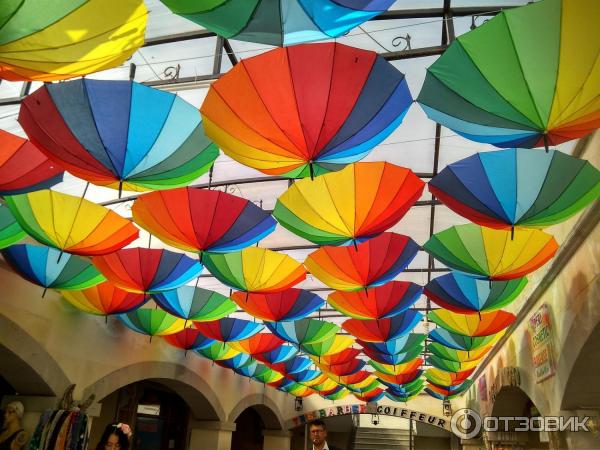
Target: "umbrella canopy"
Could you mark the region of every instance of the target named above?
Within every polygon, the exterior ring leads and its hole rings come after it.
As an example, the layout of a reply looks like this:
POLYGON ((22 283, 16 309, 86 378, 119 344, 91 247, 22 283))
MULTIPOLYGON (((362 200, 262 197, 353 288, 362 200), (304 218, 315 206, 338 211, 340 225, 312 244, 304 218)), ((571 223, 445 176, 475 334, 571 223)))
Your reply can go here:
POLYGON ((385 395, 385 390, 381 388, 377 388, 368 392, 361 394, 354 393, 354 395, 357 400, 365 402, 365 403, 376 402, 382 399, 385 395))
POLYGON ((411 331, 421 320, 422 314, 414 310, 408 310, 400 314, 387 319, 373 320, 369 320, 347 319, 342 325, 343 329, 359 339, 369 342, 384 342, 404 335, 411 331))
POLYGON ((480 360, 467 361, 463 362, 459 362, 448 360, 434 356, 429 356, 426 360, 429 365, 435 368, 450 372, 458 372, 468 370, 474 368, 480 364, 480 360))
POLYGON ((457 393, 449 395, 445 395, 437 391, 433 390, 429 387, 425 387, 424 392, 425 392, 431 396, 442 401, 451 400, 462 395, 462 392, 457 393))
POLYGON ((136 332, 151 336, 160 336, 172 334, 182 331, 185 324, 184 320, 171 315, 161 309, 139 308, 130 312, 118 315, 118 317, 124 325, 136 332))
POLYGON ((440 58, 428 69, 426 79, 418 100, 431 119, 472 140, 493 144, 500 147, 534 147, 553 145, 583 136, 597 128, 600 122, 600 100, 596 94, 600 89, 599 67, 597 61, 600 43, 595 39, 600 13, 595 0, 568 1, 544 0, 521 8, 504 10, 481 26, 457 38, 440 58))
POLYGON ((193 325, 198 329, 207 337, 222 342, 229 342, 245 340, 253 336, 263 330, 264 326, 261 324, 241 319, 227 317, 215 321, 205 322, 197 322, 193 325))
POLYGON ((353 291, 381 285, 390 281, 406 268, 414 258, 419 250, 419 245, 409 237, 394 233, 382 233, 381 235, 353 247, 349 246, 336 247, 330 246, 324 246, 308 255, 304 263, 310 273, 328 286, 334 289, 344 291, 353 291))
POLYGON ((200 348, 195 351, 198 355, 211 360, 215 361, 232 358, 240 353, 239 351, 233 349, 226 343, 217 341, 205 348, 200 348))
POLYGON ((385 162, 354 163, 339 171, 318 177, 314 180, 301 180, 294 183, 277 200, 273 214, 281 225, 301 237, 320 245, 336 245, 352 243, 374 237, 390 228, 400 220, 421 195, 425 184, 411 170, 385 162))
POLYGON ((476 314, 464 314, 456 313, 443 309, 436 309, 428 313, 427 316, 430 321, 447 330, 465 336, 477 337, 494 335, 508 327, 517 318, 514 314, 500 310, 476 314))
POLYGON ((356 392, 365 392, 379 386, 379 384, 374 376, 369 372, 364 370, 348 376, 344 376, 336 380, 341 384, 347 386, 356 392))
POLYGON ((459 350, 447 347, 437 342, 430 342, 428 345, 428 350, 433 355, 443 359, 457 362, 461 362, 479 360, 484 357, 491 348, 491 344, 468 352, 463 350, 459 350))
POLYGON ((344 376, 351 375, 358 372, 363 369, 366 364, 365 361, 359 359, 355 359, 339 364, 331 364, 333 365, 318 364, 322 371, 335 376, 344 376))
POLYGON ((202 270, 202 265, 185 255, 161 249, 139 248, 128 248, 106 255, 93 257, 93 263, 109 280, 122 289, 132 292, 145 293, 159 292, 176 288, 185 284, 198 276, 202 270))
POLYGON ((521 226, 542 228, 564 221, 600 196, 600 172, 588 162, 557 151, 542 152, 525 149, 510 149, 493 152, 479 153, 447 166, 429 182, 429 190, 452 210, 472 221, 484 226, 501 229, 509 229, 515 226, 521 226))
POLYGON ((199 330, 192 328, 184 328, 183 330, 173 334, 167 335, 163 337, 169 344, 175 347, 186 351, 191 350, 195 350, 207 348, 217 341, 207 338, 199 332, 199 330))
POLYGON ((266 327, 274 334, 284 340, 298 345, 303 344, 311 344, 324 341, 336 335, 340 328, 333 323, 314 319, 299 319, 301 320, 286 322, 265 322, 266 327))
POLYGON ((373 373, 381 380, 394 384, 399 385, 407 383, 414 381, 419 378, 423 374, 423 370, 418 369, 412 371, 394 375, 378 372, 373 373))
POLYGON ((278 389, 297 397, 307 397, 311 395, 318 393, 309 387, 291 380, 292 382, 284 387, 278 389))
POLYGON ((25 231, 21 227, 9 209, 4 205, 0 204, 0 249, 7 247, 16 243, 23 239, 26 235, 25 231))
POLYGON ((58 0, 51 3, 18 0, 4 3, 0 19, 0 78, 15 81, 31 80, 42 81, 58 80, 81 76, 119 66, 128 59, 144 42, 147 14, 147 10, 142 0, 58 0))
POLYGON ((488 348, 500 339, 504 333, 504 330, 494 335, 475 337, 461 335, 441 328, 438 328, 431 331, 429 334, 430 339, 444 346, 457 350, 466 351, 470 360, 470 352, 474 350, 478 350, 482 348, 488 348))
POLYGON ((262 364, 259 364, 256 371, 252 376, 253 380, 266 384, 273 383, 283 379, 283 375, 273 370, 262 364))
POLYGON ((68 290, 61 291, 63 298, 76 308, 86 313, 104 316, 129 312, 142 306, 149 298, 142 294, 129 292, 120 289, 110 282, 106 281, 85 289, 72 291, 68 290))
POLYGON ((412 306, 421 296, 423 289, 422 287, 411 282, 397 281, 393 281, 381 286, 362 291, 349 292, 335 291, 328 296, 327 302, 334 308, 343 314, 350 317, 361 320, 368 320, 389 318, 402 313, 412 306))
POLYGON ((328 379, 321 383, 317 385, 313 385, 312 388, 319 392, 319 394, 328 393, 332 393, 342 388, 338 383, 329 378, 328 379))
POLYGON ((558 245, 554 237, 541 231, 533 229, 515 229, 513 235, 511 231, 491 229, 472 224, 466 224, 452 227, 435 234, 425 243, 424 248, 427 252, 450 268, 492 280, 505 280, 519 278, 537 269, 550 260, 558 249, 558 245))
POLYGON ((336 365, 345 363, 355 359, 362 352, 358 349, 354 348, 346 348, 346 349, 334 354, 321 356, 319 357, 311 356, 312 360, 320 363, 326 365, 336 365))
POLYGON ((203 260, 208 270, 221 282, 235 289, 256 293, 270 293, 283 291, 290 288, 306 278, 306 271, 301 264, 285 254, 258 247, 250 247, 241 251, 224 254, 206 254, 203 260))
POLYGON ((221 191, 193 188, 180 188, 166 191, 153 192, 138 197, 132 207, 133 220, 140 226, 170 245, 185 251, 201 253, 206 252, 220 253, 237 251, 256 243, 274 230, 276 223, 271 215, 250 201, 221 191))
POLYGON ((280 292, 263 294, 259 293, 252 293, 248 294, 240 292, 236 292, 232 293, 231 298, 237 305, 251 315, 259 319, 272 322, 285 321, 291 321, 304 318, 324 305, 323 299, 309 291, 293 288, 291 288, 280 292))
POLYGON ((274 364, 270 364, 271 368, 285 375, 289 375, 296 374, 306 371, 312 365, 312 361, 308 358, 299 356, 293 358, 286 361, 274 364))
POLYGON ((404 352, 391 354, 379 352, 367 348, 363 349, 363 353, 374 361, 381 364, 392 365, 392 366, 397 365, 404 364, 408 363, 416 358, 422 353, 424 349, 424 345, 420 345, 409 349, 404 352))
POLYGON ((327 377, 319 370, 306 369, 306 370, 301 371, 290 374, 286 374, 286 378, 290 379, 303 384, 307 386, 311 386, 319 384, 323 382, 327 377))
POLYGON ((455 272, 432 279, 425 287, 424 294, 430 299, 441 307, 457 313, 468 314, 479 312, 497 310, 511 303, 522 291, 527 283, 526 277, 503 281, 490 281, 478 279, 455 272))
POLYGON ((393 365, 379 363, 373 360, 368 361, 368 364, 372 367, 378 372, 385 374, 391 375, 395 375, 412 372, 420 368, 423 363, 424 362, 422 358, 416 358, 405 363, 393 365))
POLYGON ((334 392, 327 394, 321 394, 324 399, 335 401, 335 400, 339 400, 344 398, 351 393, 350 392, 347 388, 340 386, 338 390, 337 388, 334 392))
POLYGON ((74 254, 89 256, 107 254, 115 251, 134 241, 138 236, 138 230, 131 222, 106 208, 81 198, 49 190, 42 190, 30 193, 5 197, 6 203, 21 226, 28 234, 41 243, 74 254))
POLYGON ((63 177, 63 168, 51 161, 31 142, 13 134, 0 129, 0 195, 14 195, 49 188, 62 181, 63 177))
POLYGON ((462 383, 474 372, 475 368, 463 371, 457 372, 450 372, 442 370, 435 368, 430 368, 425 371, 425 376, 427 380, 433 383, 440 385, 453 385, 462 383))
POLYGON ((226 368, 234 370, 245 368, 252 367, 251 371, 256 370, 257 362, 249 355, 244 353, 240 353, 230 358, 217 360, 216 359, 215 363, 220 366, 226 368))
POLYGON ((422 345, 427 338, 427 334, 410 333, 399 337, 381 342, 367 342, 358 338, 357 343, 366 349, 382 353, 393 354, 406 352, 422 345))
POLYGON ((447 386, 438 385, 428 380, 428 387, 434 391, 440 394, 446 396, 461 393, 467 390, 473 384, 473 380, 467 379, 467 380, 457 385, 453 385, 447 386))
POLYGON ((200 116, 194 107, 175 94, 155 89, 130 81, 80 79, 63 83, 45 85, 27 97, 21 105, 19 122, 31 140, 50 158, 78 177, 100 186, 137 191, 153 189, 167 189, 187 185, 209 170, 219 153, 217 148, 204 134, 200 116))
POLYGON ((241 163, 270 175, 277 175, 295 178, 311 177, 339 169, 364 157, 399 125, 413 100, 402 73, 376 53, 336 43, 325 43, 276 49, 242 61, 212 84, 201 109, 207 135, 229 156, 241 163))
POLYGON ((261 354, 275 350, 286 342, 271 333, 258 333, 246 339, 230 343, 230 346, 238 351, 252 355, 261 354))
POLYGON ((106 280, 104 276, 93 266, 89 260, 74 255, 64 254, 58 250, 49 247, 26 244, 18 244, 3 249, 2 254, 5 260, 16 273, 32 283, 48 288, 63 290, 75 290, 84 289, 98 284, 106 280))
POLYGON ((386 396, 391 400, 397 402, 401 402, 406 403, 416 397, 421 391, 421 389, 409 392, 410 393, 397 395, 395 391, 388 388, 385 393, 385 397, 386 396))
POLYGON ((236 305, 226 297, 216 292, 196 287, 188 286, 182 286, 178 288, 162 292, 157 292, 152 295, 159 307, 160 307, 171 314, 187 320, 198 321, 213 321, 227 316, 237 310, 236 305))
POLYGON ((266 364, 275 364, 284 362, 289 360, 293 358, 298 354, 298 350, 295 346, 291 345, 282 345, 277 348, 271 351, 259 354, 254 354, 254 358, 266 364))
POLYGON ((355 341, 352 337, 336 334, 324 340, 314 343, 304 343, 300 345, 301 350, 314 357, 316 357, 319 362, 321 357, 325 357, 333 355, 343 351, 352 346, 355 341))

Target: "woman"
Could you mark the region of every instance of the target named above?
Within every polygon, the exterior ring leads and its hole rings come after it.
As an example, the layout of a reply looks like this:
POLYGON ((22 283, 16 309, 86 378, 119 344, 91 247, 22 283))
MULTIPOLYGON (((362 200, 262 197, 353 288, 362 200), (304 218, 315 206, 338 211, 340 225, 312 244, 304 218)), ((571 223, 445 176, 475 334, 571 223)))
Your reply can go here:
POLYGON ((28 440, 27 433, 22 429, 21 422, 24 412, 24 407, 22 403, 17 400, 6 405, 4 411, 4 419, 3 428, 0 434, 0 450, 19 450, 23 449, 28 440))
POLYGON ((131 429, 127 424, 121 423, 116 424, 111 424, 107 426, 95 450, 128 450, 129 446, 129 440, 131 436, 131 429))

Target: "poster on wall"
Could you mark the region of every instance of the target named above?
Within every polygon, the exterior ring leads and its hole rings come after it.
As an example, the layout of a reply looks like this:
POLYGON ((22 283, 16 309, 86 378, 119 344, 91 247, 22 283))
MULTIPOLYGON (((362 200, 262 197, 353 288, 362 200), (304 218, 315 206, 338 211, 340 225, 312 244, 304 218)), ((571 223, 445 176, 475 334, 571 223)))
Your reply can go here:
POLYGON ((528 322, 528 327, 531 341, 532 357, 536 383, 539 383, 555 375, 556 371, 556 363, 552 340, 552 331, 550 313, 548 305, 544 304, 531 316, 528 322))

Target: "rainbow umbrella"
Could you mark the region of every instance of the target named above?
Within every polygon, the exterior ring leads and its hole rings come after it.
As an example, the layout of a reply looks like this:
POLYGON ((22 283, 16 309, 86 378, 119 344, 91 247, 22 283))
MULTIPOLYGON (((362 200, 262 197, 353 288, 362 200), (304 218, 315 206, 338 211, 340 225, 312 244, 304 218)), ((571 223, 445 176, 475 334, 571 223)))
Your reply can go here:
POLYGON ((406 334, 413 329, 421 320, 422 314, 414 310, 408 310, 400 314, 387 319, 370 320, 349 319, 342 323, 342 328, 349 333, 361 340, 369 342, 384 342, 401 336, 406 334))
POLYGON ((505 329, 494 335, 476 337, 466 336, 449 331, 442 328, 433 329, 429 334, 429 338, 435 342, 452 349, 466 351, 470 360, 470 352, 474 350, 478 350, 482 348, 488 348, 498 341, 503 336, 505 329))
POLYGON ((82 290, 72 291, 65 290, 61 292, 63 298, 76 308, 86 313, 105 316, 124 313, 134 310, 143 305, 149 298, 142 294, 129 292, 120 289, 110 282, 106 281, 82 290))
POLYGON ((19 122, 31 140, 51 159, 58 162, 67 170, 76 176, 97 185, 120 189, 139 191, 154 189, 167 189, 187 185, 209 170, 219 153, 215 145, 205 136, 199 115, 194 107, 175 94, 155 89, 130 81, 80 79, 63 83, 45 85, 26 98, 21 105, 19 122))
POLYGON ((458 397, 462 395, 462 392, 457 393, 449 395, 445 395, 439 392, 433 390, 429 387, 425 387, 424 392, 425 392, 431 396, 442 401, 451 400, 458 397))
POLYGON ((541 231, 533 229, 515 229, 513 234, 507 230, 499 230, 483 227, 473 224, 466 224, 452 227, 435 234, 425 243, 424 248, 427 252, 450 268, 492 280, 505 280, 519 278, 537 269, 550 260, 558 249, 558 245, 554 237, 541 231))
POLYGON ((303 384, 307 386, 311 386, 322 383, 324 381, 323 374, 321 370, 306 369, 307 370, 300 371, 293 373, 286 374, 285 377, 292 380, 303 384))
POLYGON ((375 377, 369 372, 364 370, 348 376, 343 376, 338 379, 338 383, 346 386, 350 388, 355 392, 364 392, 369 390, 374 387, 379 385, 375 377))
POLYGON ((284 340, 293 343, 297 345, 301 345, 317 343, 327 340, 335 336, 340 329, 337 325, 329 322, 313 319, 301 319, 296 321, 282 322, 265 322, 265 326, 274 334, 284 340))
POLYGON ((335 401, 336 400, 340 400, 344 398, 351 393, 350 392, 347 388, 346 388, 342 386, 339 386, 339 388, 329 394, 321 394, 324 399, 335 401))
POLYGON ((422 358, 416 358, 405 363, 394 365, 385 364, 379 363, 373 360, 368 361, 368 364, 372 367, 378 372, 390 375, 396 375, 404 373, 411 372, 421 367, 424 362, 422 358))
POLYGON ((368 342, 358 339, 356 342, 364 348, 377 352, 389 354, 394 354, 406 352, 422 345, 427 338, 427 334, 409 333, 394 339, 390 339, 383 342, 368 342))
POLYGON ((554 150, 546 153, 527 149, 510 149, 493 152, 479 153, 447 166, 429 182, 429 190, 452 210, 472 221, 484 226, 500 229, 512 229, 516 226, 542 228, 561 222, 573 215, 600 196, 600 172, 588 162, 554 150))
POLYGON ((36 146, 29 141, 0 129, 0 195, 14 195, 49 188, 62 181, 63 177, 63 168, 49 160, 36 146))
POLYGON ((432 279, 424 288, 424 294, 430 299, 441 307, 457 313, 470 314, 478 312, 497 310, 511 303, 522 291, 527 283, 526 277, 503 281, 489 281, 481 280, 455 272, 432 279))
POLYGON ((180 188, 166 191, 153 192, 138 197, 132 207, 133 220, 139 225, 168 244, 185 251, 201 253, 205 252, 222 253, 240 250, 256 243, 274 230, 276 223, 271 215, 250 201, 221 191, 193 188, 180 188))
POLYGON ((419 345, 404 352, 391 354, 378 352, 374 350, 368 349, 363 349, 363 353, 376 363, 384 364, 388 365, 395 366, 408 363, 418 357, 422 353, 424 349, 423 345, 419 345))
POLYGON ((236 305, 226 297, 216 292, 196 287, 188 286, 182 286, 176 289, 154 293, 152 297, 156 302, 158 306, 173 315, 187 320, 196 321, 213 321, 227 316, 236 311, 236 305))
POLYGON ((282 339, 270 333, 258 333, 246 339, 229 343, 232 348, 241 352, 249 354, 253 356, 257 354, 261 354, 275 350, 285 343, 282 339))
POLYGON ((462 383, 474 372, 475 368, 472 368, 464 371, 456 372, 450 372, 442 370, 435 368, 430 368, 425 371, 425 378, 429 381, 436 384, 441 385, 454 385, 462 383))
POLYGON ((119 314, 118 317, 124 325, 136 332, 150 336, 150 342, 153 336, 162 336, 176 333, 184 330, 184 320, 171 315, 161 309, 140 308, 123 314, 119 314))
POLYGON ((300 349, 309 355, 316 357, 319 362, 320 358, 330 356, 341 352, 347 349, 353 345, 355 341, 352 337, 336 334, 322 341, 314 343, 304 343, 300 345, 300 349))
POLYGON ((291 382, 279 388, 279 390, 286 392, 294 396, 299 397, 306 397, 317 393, 309 387, 293 381, 294 380, 288 380, 291 382))
MULTIPOLYGON (((215 321, 203 322, 197 322, 193 325, 198 329, 207 337, 222 342, 229 342, 245 340, 253 336, 263 330, 264 325, 241 319, 226 317, 215 321)), ((232 347, 233 350, 239 351, 232 347)))
POLYGON ((494 335, 508 327, 516 318, 515 314, 500 310, 477 314, 462 314, 456 313, 443 309, 436 309, 428 313, 427 316, 430 321, 451 332, 465 336, 477 337, 494 335))
POLYGON ((468 352, 463 350, 459 350, 445 346, 437 342, 430 342, 428 346, 428 351, 433 355, 443 359, 458 362, 462 362, 478 360, 484 357, 487 352, 491 349, 491 344, 468 352))
POLYGON ((393 391, 398 394, 405 394, 413 392, 419 390, 423 387, 424 383, 424 379, 421 377, 409 382, 401 384, 390 383, 382 380, 382 384, 388 387, 388 391, 393 391))
POLYGON ((473 380, 468 379, 467 380, 457 385, 444 386, 435 384, 435 383, 428 381, 428 387, 432 390, 442 395, 448 396, 463 392, 467 390, 473 384, 473 380))
MULTIPOLYGON (((257 372, 259 364, 256 360, 251 360, 247 364, 237 367, 233 367, 223 366, 229 368, 239 375, 250 378, 257 372)), ((214 361, 219 365, 223 365, 222 360, 218 361, 214 361)))
POLYGON ((273 364, 268 364, 271 368, 283 374, 287 375, 291 375, 303 372, 307 370, 312 365, 312 361, 309 358, 298 356, 285 361, 273 364))
POLYGON ((388 374, 375 371, 374 374, 376 377, 383 381, 394 384, 399 385, 407 383, 414 381, 419 378, 423 374, 423 370, 417 369, 412 371, 398 374, 388 374))
POLYGON ((229 156, 238 162, 267 174, 296 178, 311 177, 339 169, 364 157, 398 127, 413 101, 403 74, 374 52, 355 48, 336 43, 325 43, 277 49, 246 59, 212 84, 201 109, 207 135, 229 156))
POLYGON ((391 390, 388 388, 385 393, 385 396, 389 398, 391 400, 397 402, 401 402, 406 403, 416 397, 421 391, 421 389, 406 394, 396 395, 395 391, 391 390))
POLYGON ((240 353, 236 350, 232 349, 227 343, 217 341, 205 348, 201 348, 194 351, 199 355, 214 362, 220 360, 232 358, 240 353))
POLYGON ((458 372, 468 370, 474 368, 480 364, 481 360, 475 360, 471 361, 459 362, 448 360, 434 356, 429 356, 426 360, 429 365, 435 368, 450 372, 458 372))
POLYGON ((93 264, 112 282, 118 287, 131 292, 146 293, 158 292, 173 289, 183 285, 198 276, 202 270, 201 264, 185 255, 161 249, 141 248, 128 248, 106 255, 93 257, 93 264))
POLYGON ((446 51, 429 69, 418 101, 431 119, 472 140, 493 144, 500 147, 535 147, 553 145, 584 136, 598 127, 600 122, 599 100, 600 80, 597 60, 600 44, 596 38, 600 13, 595 0, 568 1, 546 0, 520 8, 501 11, 497 16, 470 32, 458 37, 446 51))
POLYGON ((293 288, 291 288, 280 292, 263 294, 259 293, 253 293, 247 294, 240 292, 233 292, 231 298, 237 305, 251 315, 261 320, 273 322, 298 320, 304 318, 324 305, 323 299, 309 291, 293 288))
POLYGON ((270 365, 280 363, 289 360, 293 358, 298 354, 298 350, 295 346, 289 345, 282 345, 277 348, 271 351, 260 354, 254 354, 254 358, 266 364, 270 365))
POLYGON ((354 348, 347 348, 335 354, 325 355, 318 357, 311 355, 311 359, 325 365, 336 365, 345 363, 355 359, 355 358, 361 354, 361 350, 354 348))
POLYGON ((394 233, 382 233, 381 235, 353 247, 340 247, 324 246, 308 255, 304 263, 310 273, 331 288, 342 291, 355 291, 385 284, 394 278, 407 267, 414 258, 419 250, 419 245, 409 237, 394 233))
POLYGON ((306 272, 303 266, 287 255, 259 247, 250 247, 241 251, 224 254, 208 253, 203 260, 208 270, 221 282, 235 289, 256 293, 270 293, 283 291, 295 285, 306 278, 306 272))
POLYGON ((421 296, 423 289, 422 287, 413 283, 401 281, 393 281, 381 286, 363 291, 347 292, 335 291, 329 295, 327 300, 330 306, 347 316, 361 320, 368 320, 389 318, 402 313, 412 306, 421 296))
POLYGON ((324 175, 312 180, 301 180, 294 183, 278 198, 273 214, 281 225, 301 237, 320 245, 336 245, 352 243, 374 237, 396 224, 421 195, 425 184, 411 170, 385 162, 354 163, 337 172, 324 175))
POLYGON ((353 360, 349 361, 339 364, 328 365, 324 364, 319 364, 319 367, 322 371, 335 376, 344 376, 351 375, 358 372, 363 369, 366 364, 365 361, 358 359, 353 360))
POLYGON ((199 330, 192 328, 184 328, 184 329, 176 333, 163 336, 164 339, 171 345, 177 348, 183 349, 187 352, 189 350, 198 350, 207 348, 217 342, 206 337, 199 332, 199 330))
POLYGON ((244 353, 240 353, 232 357, 224 359, 216 360, 215 363, 220 366, 226 368, 234 370, 245 368, 251 366, 251 370, 255 370, 258 363, 249 355, 244 353))
POLYGON ((25 231, 21 227, 9 209, 0 203, 0 249, 7 247, 16 243, 23 239, 26 235, 25 231))
POLYGON ((144 42, 147 14, 147 10, 142 0, 60 0, 49 3, 23 0, 3 2, 0 17, 0 79, 15 81, 29 80, 46 81, 58 80, 81 76, 119 66, 128 59, 144 42))
POLYGON ((252 376, 252 379, 256 381, 261 383, 266 384, 274 383, 284 378, 283 375, 277 372, 262 364, 259 364, 256 371, 252 376))
POLYGON ((381 388, 377 388, 365 393, 361 394, 354 393, 354 395, 357 400, 365 402, 365 403, 376 402, 382 399, 385 395, 385 390, 381 388))
POLYGON ((342 388, 338 383, 329 378, 328 379, 321 383, 320 384, 311 386, 314 390, 318 391, 321 396, 324 393, 332 393, 342 388))
POLYGON ((41 243, 71 253, 84 256, 101 255, 114 252, 135 240, 138 236, 138 230, 131 222, 108 209, 84 199, 49 190, 42 190, 35 192, 5 197, 6 203, 21 226, 28 234, 41 243))

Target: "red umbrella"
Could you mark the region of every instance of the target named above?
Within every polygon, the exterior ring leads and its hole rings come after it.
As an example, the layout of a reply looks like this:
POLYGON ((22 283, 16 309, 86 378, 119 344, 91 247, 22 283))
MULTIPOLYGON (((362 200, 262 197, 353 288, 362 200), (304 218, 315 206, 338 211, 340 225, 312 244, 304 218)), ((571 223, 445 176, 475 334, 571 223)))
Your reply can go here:
POLYGON ((375 372, 375 375, 382 380, 391 383, 399 385, 411 382, 420 377, 423 373, 423 371, 419 369, 413 371, 394 375, 382 373, 383 372, 375 372))
POLYGON ((365 366, 364 360, 354 359, 340 364, 328 365, 323 364, 319 365, 323 371, 327 372, 327 373, 339 376, 346 376, 354 374, 358 372, 365 366))
POLYGON ((342 364, 354 359, 361 353, 361 350, 354 348, 348 348, 340 352, 330 355, 324 355, 319 357, 320 363, 327 365, 333 365, 342 364))
POLYGON ((371 320, 349 319, 342 323, 342 328, 354 336, 361 340, 369 342, 384 342, 404 335, 411 331, 421 320, 422 314, 414 310, 408 310, 400 314, 387 319, 371 320))
POLYGON ((244 340, 228 343, 234 349, 247 354, 254 355, 272 351, 284 344, 284 341, 271 333, 258 333, 244 340))
POLYGON ((304 318, 324 305, 324 301, 318 296, 309 291, 293 288, 284 291, 273 293, 255 293, 235 292, 231 295, 231 299, 240 307, 253 316, 259 319, 272 322, 297 320, 304 318))

